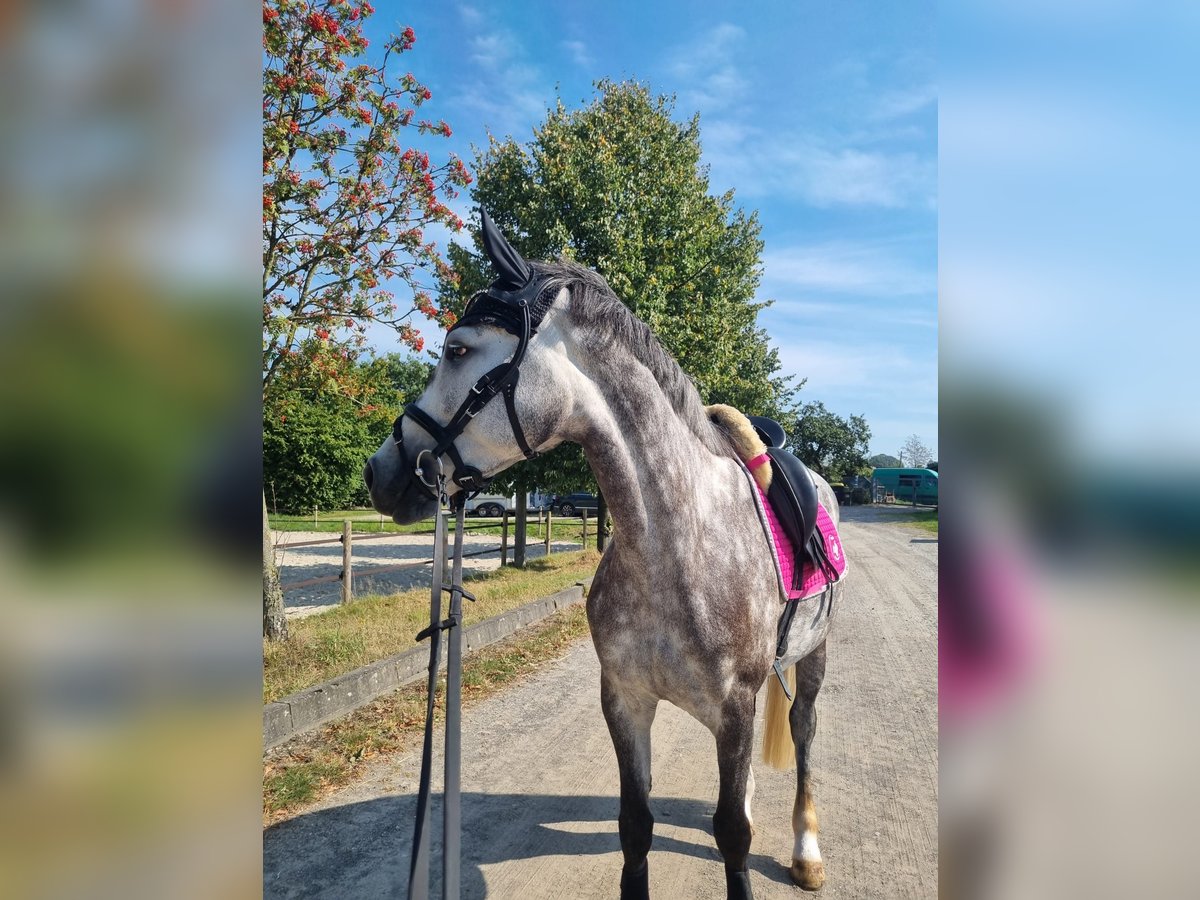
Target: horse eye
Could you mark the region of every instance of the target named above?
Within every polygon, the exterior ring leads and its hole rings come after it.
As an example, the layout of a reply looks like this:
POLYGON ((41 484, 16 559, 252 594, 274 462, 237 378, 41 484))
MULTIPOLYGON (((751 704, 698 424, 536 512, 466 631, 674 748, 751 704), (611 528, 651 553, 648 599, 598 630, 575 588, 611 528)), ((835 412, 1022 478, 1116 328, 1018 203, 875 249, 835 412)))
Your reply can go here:
POLYGON ((467 347, 460 345, 454 345, 450 347, 449 352, 452 357, 461 359, 467 355, 467 347))

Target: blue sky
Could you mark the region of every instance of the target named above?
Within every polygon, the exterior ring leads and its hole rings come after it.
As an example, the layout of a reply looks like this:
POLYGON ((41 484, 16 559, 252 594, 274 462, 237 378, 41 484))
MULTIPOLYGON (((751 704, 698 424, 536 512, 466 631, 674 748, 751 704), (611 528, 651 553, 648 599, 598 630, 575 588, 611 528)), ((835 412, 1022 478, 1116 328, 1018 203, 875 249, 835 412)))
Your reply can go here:
MULTIPOLYGON (((893 453, 912 432, 937 450, 937 113, 933 4, 741 3, 446 3, 399 9, 381 0, 366 32, 374 45, 410 24, 418 42, 400 61, 434 92, 422 112, 450 122, 455 135, 433 145, 432 152, 453 150, 471 164, 471 146, 485 146, 488 132, 527 141, 557 94, 571 107, 593 96, 594 80, 637 78, 658 93, 676 94, 679 119, 700 112, 702 142, 713 194, 734 188, 739 205, 759 211, 765 245, 760 299, 776 301, 759 319, 779 352, 785 372, 809 379, 800 398, 820 401, 840 415, 863 414, 872 428, 871 451, 893 453)), ((385 333, 371 333, 379 352, 396 349, 385 333)), ((470 204, 466 193, 453 206, 465 218, 470 204)))

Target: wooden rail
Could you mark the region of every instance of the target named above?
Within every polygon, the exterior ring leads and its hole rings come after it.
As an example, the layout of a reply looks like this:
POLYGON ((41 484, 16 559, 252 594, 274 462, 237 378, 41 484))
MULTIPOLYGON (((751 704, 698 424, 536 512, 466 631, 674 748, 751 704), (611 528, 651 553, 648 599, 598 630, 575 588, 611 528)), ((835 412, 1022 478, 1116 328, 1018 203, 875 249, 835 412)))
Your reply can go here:
MULTIPOLYGON (((337 574, 281 583, 283 592, 338 582, 342 582, 341 603, 349 603, 352 597, 355 569, 353 565, 353 542, 358 541, 401 536, 430 535, 436 531, 360 533, 353 533, 353 520, 344 518, 342 533, 336 537, 273 544, 275 549, 289 549, 331 544, 342 544, 342 568, 337 574)), ((502 566, 508 565, 509 537, 509 516, 507 510, 500 521, 501 541, 499 545, 464 553, 464 559, 500 552, 502 566)), ((358 566, 359 577, 368 577, 430 565, 435 561, 431 558, 405 563, 382 566, 358 566)), ((544 539, 546 556, 551 556, 554 516, 548 511, 545 518, 546 531, 544 539)), ((588 521, 586 510, 582 517, 583 546, 587 547, 588 521)), ((467 531, 496 527, 492 522, 464 526, 467 531)))

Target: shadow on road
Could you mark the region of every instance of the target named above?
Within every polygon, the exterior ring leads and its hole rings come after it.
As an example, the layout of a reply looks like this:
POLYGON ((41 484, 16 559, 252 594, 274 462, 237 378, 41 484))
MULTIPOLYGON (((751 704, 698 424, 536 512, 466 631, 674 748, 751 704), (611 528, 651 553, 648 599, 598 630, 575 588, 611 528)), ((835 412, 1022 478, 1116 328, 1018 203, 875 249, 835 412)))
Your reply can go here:
MULTIPOLYGON (((312 812, 268 828, 263 836, 264 898, 404 896, 407 889, 415 800, 413 795, 386 797, 312 812)), ((582 857, 614 853, 609 889, 598 893, 616 895, 620 877, 620 847, 616 823, 619 802, 616 797, 464 793, 462 800, 462 897, 479 898, 489 896, 481 867, 498 863, 552 856, 582 857)), ((715 807, 702 801, 683 798, 651 798, 651 807, 657 822, 651 856, 651 867, 671 866, 662 854, 676 854, 708 860, 717 868, 722 862, 712 836, 711 818, 715 807), (666 828, 693 831, 689 840, 661 833, 666 828)), ((791 885, 786 869, 773 857, 751 853, 749 867, 772 882, 791 885)), ((441 797, 434 796, 432 896, 440 896, 441 797)))

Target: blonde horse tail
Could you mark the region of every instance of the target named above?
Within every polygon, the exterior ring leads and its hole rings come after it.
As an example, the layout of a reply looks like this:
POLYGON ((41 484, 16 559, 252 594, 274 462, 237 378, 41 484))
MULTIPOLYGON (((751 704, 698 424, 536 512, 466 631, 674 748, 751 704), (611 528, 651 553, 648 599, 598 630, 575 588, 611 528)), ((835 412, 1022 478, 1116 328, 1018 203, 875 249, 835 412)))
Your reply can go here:
MULTIPOLYGON (((787 697, 774 673, 768 674, 768 681, 762 751, 763 761, 770 767, 785 771, 795 767, 795 750, 789 722, 789 713, 792 703, 787 697)), ((789 691, 795 695, 795 666, 788 666, 785 671, 789 691)))

